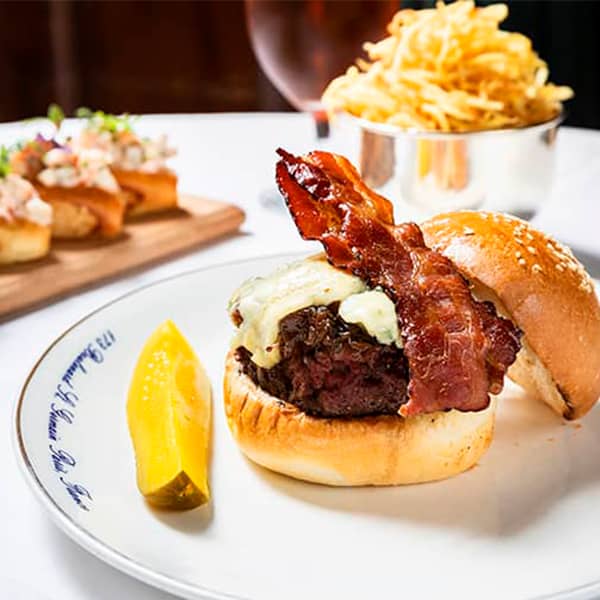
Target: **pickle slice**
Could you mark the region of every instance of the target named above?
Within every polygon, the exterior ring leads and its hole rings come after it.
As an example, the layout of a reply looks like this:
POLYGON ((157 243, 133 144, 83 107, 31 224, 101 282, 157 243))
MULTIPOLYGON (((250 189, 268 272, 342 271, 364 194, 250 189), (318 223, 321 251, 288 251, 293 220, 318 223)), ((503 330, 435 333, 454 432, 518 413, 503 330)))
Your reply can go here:
POLYGON ((128 395, 127 408, 128 423, 136 458, 138 488, 147 501, 156 507, 172 509, 189 509, 208 502, 210 495, 208 480, 208 457, 211 411, 211 396, 210 383, 204 369, 190 346, 173 322, 169 320, 159 326, 149 338, 143 348, 134 371, 128 395))

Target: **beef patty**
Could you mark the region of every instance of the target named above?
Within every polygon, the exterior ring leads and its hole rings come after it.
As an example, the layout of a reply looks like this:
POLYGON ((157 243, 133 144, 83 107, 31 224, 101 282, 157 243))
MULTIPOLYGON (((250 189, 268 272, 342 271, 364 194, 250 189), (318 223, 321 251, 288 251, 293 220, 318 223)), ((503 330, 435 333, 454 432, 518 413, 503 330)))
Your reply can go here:
POLYGON ((394 345, 382 345, 364 331, 360 326, 346 323, 337 314, 338 302, 329 306, 307 307, 290 314, 280 321, 278 342, 281 356, 280 362, 270 369, 258 367, 251 359, 251 355, 243 346, 236 350, 237 359, 241 362, 244 373, 269 394, 293 404, 308 414, 325 417, 352 417, 379 414, 395 414, 401 405, 407 401, 408 367, 403 351, 394 345))

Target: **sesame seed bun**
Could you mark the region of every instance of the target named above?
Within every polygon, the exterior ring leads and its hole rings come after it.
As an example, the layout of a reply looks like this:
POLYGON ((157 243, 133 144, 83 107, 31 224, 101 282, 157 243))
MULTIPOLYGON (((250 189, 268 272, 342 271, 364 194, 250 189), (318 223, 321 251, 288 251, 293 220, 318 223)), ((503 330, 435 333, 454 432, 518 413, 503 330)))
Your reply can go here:
POLYGON ((595 403, 600 395, 600 309, 592 281, 570 250, 520 219, 496 213, 459 211, 435 216, 421 225, 427 245, 446 255, 473 285, 474 294, 483 299, 489 299, 524 332, 523 348, 508 373, 510 378, 539 397, 566 419, 575 419, 584 415, 595 403))
POLYGON ((417 483, 447 478, 467 470, 477 463, 490 444, 493 432, 495 415, 495 400, 483 411, 467 413, 454 410, 403 418, 395 414, 347 419, 311 417, 293 405, 273 397, 257 386, 242 370, 242 366, 230 351, 226 359, 224 383, 224 398, 227 421, 233 436, 240 448, 248 458, 264 467, 298 479, 335 486, 390 485, 417 483))

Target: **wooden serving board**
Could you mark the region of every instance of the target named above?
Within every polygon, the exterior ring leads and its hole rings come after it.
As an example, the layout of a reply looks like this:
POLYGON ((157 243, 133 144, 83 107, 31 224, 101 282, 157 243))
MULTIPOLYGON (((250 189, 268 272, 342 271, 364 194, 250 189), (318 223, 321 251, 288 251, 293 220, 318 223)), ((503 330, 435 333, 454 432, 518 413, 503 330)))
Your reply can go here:
POLYGON ((38 261, 0 268, 0 321, 64 297, 107 280, 144 267, 149 267, 170 258, 195 249, 209 241, 237 231, 246 217, 240 208, 223 202, 183 194, 179 199, 179 209, 127 222, 123 234, 114 240, 95 239, 76 241, 53 241, 50 255, 38 261))

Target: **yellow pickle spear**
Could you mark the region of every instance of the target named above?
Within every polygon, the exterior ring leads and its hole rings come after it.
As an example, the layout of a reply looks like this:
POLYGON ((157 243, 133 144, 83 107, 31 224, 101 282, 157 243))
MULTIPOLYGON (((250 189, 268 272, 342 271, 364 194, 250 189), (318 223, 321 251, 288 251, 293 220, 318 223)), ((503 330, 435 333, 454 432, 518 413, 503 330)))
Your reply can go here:
POLYGON ((138 488, 147 501, 156 507, 172 509, 190 509, 208 502, 210 495, 208 483, 208 456, 211 416, 211 394, 210 383, 205 371, 191 347, 172 321, 168 320, 159 326, 145 343, 137 362, 130 386, 127 404, 128 423, 136 458, 138 488))

